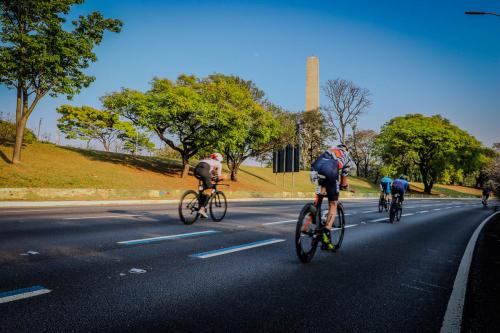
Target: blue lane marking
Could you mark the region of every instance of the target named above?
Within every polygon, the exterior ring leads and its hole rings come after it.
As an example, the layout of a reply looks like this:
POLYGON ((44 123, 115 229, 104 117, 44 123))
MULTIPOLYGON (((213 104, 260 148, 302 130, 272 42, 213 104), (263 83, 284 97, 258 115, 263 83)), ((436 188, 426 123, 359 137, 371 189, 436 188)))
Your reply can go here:
POLYGON ((44 287, 39 285, 35 285, 35 286, 19 289, 4 292, 0 292, 0 299, 3 298, 20 294, 42 290, 47 289, 44 287))
POLYGON ((268 245, 276 243, 286 241, 283 239, 272 238, 267 240, 260 241, 239 245, 220 249, 199 253, 190 255, 191 257, 200 258, 206 258, 218 255, 235 252, 243 250, 257 247, 265 245, 268 245))
POLYGON ((143 244, 162 241, 165 240, 184 238, 197 236, 210 234, 219 233, 220 231, 213 230, 209 230, 207 231, 197 232, 182 234, 166 236, 162 236, 149 238, 132 240, 128 241, 123 241, 117 243, 119 244, 132 245, 139 244, 143 244))

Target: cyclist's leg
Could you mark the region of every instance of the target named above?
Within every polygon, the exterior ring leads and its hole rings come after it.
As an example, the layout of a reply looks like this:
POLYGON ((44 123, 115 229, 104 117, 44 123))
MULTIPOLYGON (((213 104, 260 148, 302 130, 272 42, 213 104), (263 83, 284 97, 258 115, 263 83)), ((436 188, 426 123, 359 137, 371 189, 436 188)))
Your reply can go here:
POLYGON ((195 170, 195 177, 201 181, 203 189, 199 197, 200 211, 205 212, 205 206, 207 205, 213 186, 211 181, 210 170, 210 166, 205 163, 200 163, 195 170))
POLYGON ((335 220, 337 209, 337 203, 339 199, 339 191, 338 172, 333 171, 327 177, 326 188, 329 205, 328 217, 327 218, 326 228, 331 231, 335 220))

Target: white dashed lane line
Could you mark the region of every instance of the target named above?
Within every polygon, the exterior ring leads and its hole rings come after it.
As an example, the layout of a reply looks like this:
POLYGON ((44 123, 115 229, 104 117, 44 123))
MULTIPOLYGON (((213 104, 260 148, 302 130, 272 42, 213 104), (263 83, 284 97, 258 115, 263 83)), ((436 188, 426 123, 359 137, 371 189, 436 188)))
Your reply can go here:
POLYGON ((37 285, 35 286, 9 291, 4 292, 0 292, 0 304, 28 298, 44 294, 52 292, 48 289, 41 286, 37 285))
POLYGON ((205 259, 226 254, 242 251, 254 248, 273 244, 286 241, 283 239, 279 239, 273 238, 267 240, 259 241, 240 245, 219 249, 190 255, 191 257, 201 259, 205 259))
POLYGON ((220 231, 210 230, 206 231, 197 232, 189 233, 172 235, 147 238, 139 239, 124 241, 117 242, 118 244, 127 245, 145 244, 155 242, 160 242, 158 241, 177 239, 191 237, 206 235, 217 233, 221 232, 220 231))
POLYGON ((90 219, 94 219, 113 218, 118 218, 135 217, 144 216, 142 215, 136 215, 124 214, 122 215, 115 215, 99 216, 95 216, 79 217, 75 217, 63 218, 63 220, 73 220, 90 219))

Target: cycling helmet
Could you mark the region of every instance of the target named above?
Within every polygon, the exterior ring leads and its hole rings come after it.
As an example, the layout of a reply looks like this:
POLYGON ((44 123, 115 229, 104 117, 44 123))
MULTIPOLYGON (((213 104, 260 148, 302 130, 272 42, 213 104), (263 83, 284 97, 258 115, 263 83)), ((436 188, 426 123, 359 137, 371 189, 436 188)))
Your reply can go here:
POLYGON ((342 143, 338 145, 337 144, 337 148, 342 149, 340 150, 348 151, 348 147, 344 144, 342 143))
POLYGON ((408 177, 402 174, 402 175, 399 176, 399 179, 406 180, 407 182, 408 178, 408 177))
POLYGON ((223 161, 223 156, 219 153, 212 153, 210 156, 210 158, 218 161, 221 162, 223 161))

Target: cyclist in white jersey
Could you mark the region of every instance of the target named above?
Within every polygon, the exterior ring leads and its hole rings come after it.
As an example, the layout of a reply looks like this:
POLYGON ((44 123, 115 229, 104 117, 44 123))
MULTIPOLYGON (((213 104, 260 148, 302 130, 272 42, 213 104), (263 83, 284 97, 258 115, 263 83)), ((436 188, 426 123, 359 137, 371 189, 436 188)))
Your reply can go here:
POLYGON ((202 182, 203 189, 203 193, 200 197, 200 207, 199 214, 203 217, 208 217, 206 210, 206 205, 209 198, 212 193, 213 189, 213 185, 212 180, 221 180, 225 178, 225 175, 222 174, 222 164, 223 158, 220 153, 212 153, 209 158, 206 158, 200 161, 194 170, 194 176, 202 182))

